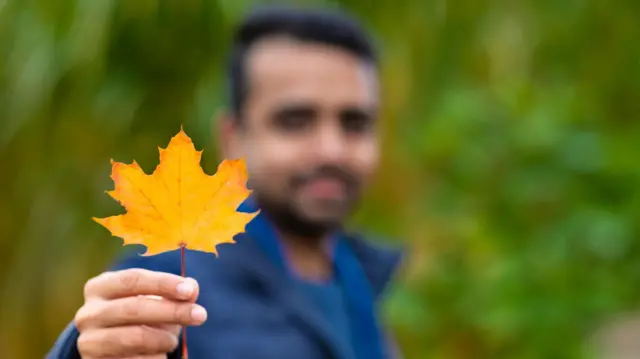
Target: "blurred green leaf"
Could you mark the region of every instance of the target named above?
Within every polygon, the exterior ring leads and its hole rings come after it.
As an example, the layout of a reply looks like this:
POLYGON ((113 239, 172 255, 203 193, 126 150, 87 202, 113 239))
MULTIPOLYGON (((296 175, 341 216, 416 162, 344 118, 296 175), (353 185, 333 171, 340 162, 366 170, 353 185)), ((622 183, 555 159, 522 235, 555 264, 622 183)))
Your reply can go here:
MULTIPOLYGON (((348 8, 371 29, 382 52, 384 154, 380 174, 352 223, 397 238, 410 248, 407 275, 391 288, 384 308, 385 320, 395 332, 406 358, 489 359, 583 358, 586 339, 607 317, 638 308, 640 297, 639 235, 640 189, 640 122, 636 121, 640 108, 640 45, 640 3, 636 1, 444 1, 369 2, 358 0, 295 2, 348 8)), ((8 358, 41 358, 82 303, 82 283, 102 270, 122 248, 89 219, 93 216, 120 210, 103 192, 110 187, 109 158, 129 162, 136 158, 146 171, 155 167, 158 148, 183 124, 198 147, 204 149, 203 168, 213 170, 218 160, 213 121, 226 100, 224 67, 231 28, 257 0, 211 0, 170 2, 144 1, 0 1, 0 160, 4 164, 0 184, 0 344, 8 358)))

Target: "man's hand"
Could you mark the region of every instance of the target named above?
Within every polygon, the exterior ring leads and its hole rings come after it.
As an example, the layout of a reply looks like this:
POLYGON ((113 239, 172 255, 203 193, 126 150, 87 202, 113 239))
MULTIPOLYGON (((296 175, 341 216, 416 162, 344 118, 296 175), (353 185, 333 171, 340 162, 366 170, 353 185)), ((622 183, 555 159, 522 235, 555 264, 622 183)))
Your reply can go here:
POLYGON ((206 319, 206 312, 204 308, 194 303, 200 291, 196 281, 171 274, 140 269, 127 269, 120 271, 104 273, 89 280, 84 287, 85 304, 78 310, 74 319, 75 325, 80 333, 77 344, 80 355, 84 359, 120 358, 125 359, 166 359, 166 355, 177 348, 181 325, 201 325, 206 319))

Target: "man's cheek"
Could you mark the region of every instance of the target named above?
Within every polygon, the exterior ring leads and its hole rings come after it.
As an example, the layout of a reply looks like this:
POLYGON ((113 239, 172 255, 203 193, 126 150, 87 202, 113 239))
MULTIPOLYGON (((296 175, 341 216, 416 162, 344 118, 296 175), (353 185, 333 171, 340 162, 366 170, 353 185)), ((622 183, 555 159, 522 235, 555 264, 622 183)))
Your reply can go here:
POLYGON ((260 190, 265 192, 272 196, 282 196, 288 194, 291 190, 290 186, 290 182, 288 178, 277 171, 275 171, 272 169, 264 169, 259 176, 259 180, 253 181, 260 184, 260 190))
POLYGON ((375 174, 378 168, 378 164, 377 157, 366 157, 357 162, 353 173, 357 175, 358 179, 361 183, 367 183, 370 178, 375 174))

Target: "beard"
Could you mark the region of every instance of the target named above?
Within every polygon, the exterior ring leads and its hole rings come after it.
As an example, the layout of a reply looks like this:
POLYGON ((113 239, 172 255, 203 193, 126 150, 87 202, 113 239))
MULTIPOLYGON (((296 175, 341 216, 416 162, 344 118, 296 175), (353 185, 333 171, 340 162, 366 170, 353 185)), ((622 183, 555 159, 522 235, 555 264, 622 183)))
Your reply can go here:
POLYGON ((288 234, 303 238, 307 238, 312 241, 320 240, 325 235, 332 231, 340 225, 340 221, 326 221, 309 219, 297 210, 296 210, 292 204, 280 201, 269 199, 256 194, 256 199, 260 207, 268 218, 272 221, 278 230, 288 234))
POLYGON ((328 234, 340 228, 344 219, 351 211, 358 198, 359 183, 350 173, 340 168, 325 166, 306 174, 295 176, 289 182, 288 190, 279 199, 269 195, 270 191, 255 189, 253 193, 256 200, 267 216, 281 232, 312 241, 318 241, 328 234), (330 178, 340 181, 346 188, 345 198, 321 203, 305 203, 298 191, 307 183, 318 178, 330 178))

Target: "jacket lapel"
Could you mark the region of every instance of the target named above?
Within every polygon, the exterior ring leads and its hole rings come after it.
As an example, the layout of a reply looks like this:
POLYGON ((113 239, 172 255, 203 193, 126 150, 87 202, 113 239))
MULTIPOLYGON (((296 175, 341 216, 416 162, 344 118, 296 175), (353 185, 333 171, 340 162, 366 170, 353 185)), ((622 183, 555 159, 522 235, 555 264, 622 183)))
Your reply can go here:
POLYGON ((371 286, 373 294, 375 299, 379 299, 385 290, 388 284, 396 273, 405 253, 400 248, 385 248, 372 245, 372 238, 365 239, 362 235, 357 234, 353 234, 345 237, 346 240, 354 254, 360 263, 371 286))
MULTIPOLYGON (((277 236, 268 220, 261 213, 247 225, 246 232, 238 236, 237 243, 245 249, 242 254, 246 278, 258 281, 261 285, 283 308, 293 323, 314 338, 326 348, 327 352, 325 357, 333 359, 355 359, 351 351, 343 346, 328 322, 310 301, 300 293, 292 289, 295 285, 280 252, 277 236)), ((349 236, 341 236, 346 241, 361 265, 365 275, 371 286, 373 297, 377 298, 383 290, 400 260, 400 253, 396 251, 379 250, 368 244, 362 238, 349 236)), ((252 199, 241 204, 240 211, 252 212, 257 209, 252 199)))
POLYGON ((315 306, 300 293, 292 289, 295 284, 290 276, 273 262, 253 236, 245 235, 237 240, 238 243, 243 242, 243 256, 251 260, 244 259, 244 268, 245 272, 242 276, 251 281, 258 281, 262 287, 286 312, 292 323, 315 339, 324 346, 328 354, 327 358, 336 359, 354 359, 348 348, 344 348, 327 321, 318 311, 315 306))

